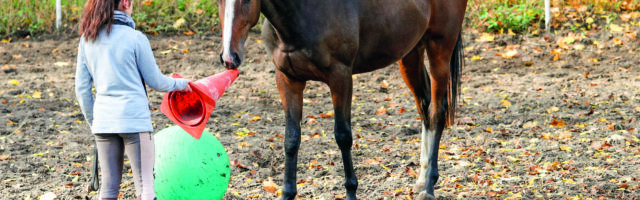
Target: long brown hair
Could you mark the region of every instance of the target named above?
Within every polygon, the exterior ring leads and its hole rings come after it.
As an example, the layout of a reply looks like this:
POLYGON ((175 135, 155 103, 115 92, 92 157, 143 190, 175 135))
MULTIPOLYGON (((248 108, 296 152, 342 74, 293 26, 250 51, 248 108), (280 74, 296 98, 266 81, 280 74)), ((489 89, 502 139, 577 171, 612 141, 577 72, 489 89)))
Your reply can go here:
POLYGON ((107 34, 109 34, 113 23, 113 18, 114 12, 117 8, 121 0, 88 0, 85 5, 80 26, 80 35, 84 35, 86 41, 95 41, 98 35, 99 29, 105 25, 107 26, 107 34))

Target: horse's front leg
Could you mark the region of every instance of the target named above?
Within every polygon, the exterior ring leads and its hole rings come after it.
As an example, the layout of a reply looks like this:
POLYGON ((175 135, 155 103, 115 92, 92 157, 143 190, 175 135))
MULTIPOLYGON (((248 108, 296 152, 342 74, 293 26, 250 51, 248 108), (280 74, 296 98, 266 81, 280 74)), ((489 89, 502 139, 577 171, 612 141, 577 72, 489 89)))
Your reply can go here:
POLYGON ((286 121, 284 146, 285 154, 285 173, 282 199, 287 200, 294 200, 297 194, 296 184, 297 162, 298 151, 300 146, 301 134, 300 122, 302 117, 303 97, 303 93, 306 83, 305 81, 297 81, 290 79, 280 71, 276 71, 276 80, 285 114, 286 121))
POLYGON ((346 69, 346 66, 345 69, 335 70, 330 77, 332 79, 327 81, 331 92, 335 115, 334 133, 335 139, 341 152, 344 166, 346 183, 345 181, 345 187, 347 191, 347 200, 356 200, 356 192, 358 185, 357 177, 355 175, 354 168, 352 163, 351 150, 353 142, 351 128, 351 117, 352 85, 352 76, 351 71, 346 69))

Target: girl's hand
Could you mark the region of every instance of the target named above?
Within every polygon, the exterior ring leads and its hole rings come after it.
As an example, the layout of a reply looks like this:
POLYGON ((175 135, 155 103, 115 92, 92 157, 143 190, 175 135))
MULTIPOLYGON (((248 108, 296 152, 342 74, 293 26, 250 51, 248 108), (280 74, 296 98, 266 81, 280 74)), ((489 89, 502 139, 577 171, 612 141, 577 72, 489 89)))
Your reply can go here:
POLYGON ((187 92, 192 92, 193 91, 189 84, 186 84, 186 87, 182 90, 180 91, 187 92))

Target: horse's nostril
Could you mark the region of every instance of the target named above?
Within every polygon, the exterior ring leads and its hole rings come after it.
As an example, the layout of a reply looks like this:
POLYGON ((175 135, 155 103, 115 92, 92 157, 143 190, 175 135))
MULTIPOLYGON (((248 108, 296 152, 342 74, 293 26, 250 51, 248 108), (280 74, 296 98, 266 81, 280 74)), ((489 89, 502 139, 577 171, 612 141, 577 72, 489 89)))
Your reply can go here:
POLYGON ((235 66, 238 66, 242 63, 241 62, 240 56, 236 53, 232 53, 232 61, 233 61, 235 66))
POLYGON ((219 57, 221 65, 222 64, 224 64, 225 63, 223 57, 223 53, 220 53, 219 57))

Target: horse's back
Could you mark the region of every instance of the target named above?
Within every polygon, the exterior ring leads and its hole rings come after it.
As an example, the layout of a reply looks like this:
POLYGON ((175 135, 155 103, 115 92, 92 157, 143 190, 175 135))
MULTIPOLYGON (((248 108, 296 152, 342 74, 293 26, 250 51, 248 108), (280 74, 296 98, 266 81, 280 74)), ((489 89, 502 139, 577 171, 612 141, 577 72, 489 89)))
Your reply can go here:
MULTIPOLYGON (((301 15, 299 21, 305 21, 297 26, 298 36, 293 42, 281 41, 275 29, 267 21, 263 26, 263 35, 268 51, 274 55, 283 52, 302 52, 316 68, 330 67, 328 62, 338 61, 345 65, 351 65, 353 74, 372 71, 388 66, 401 59, 413 49, 424 37, 428 29, 433 23, 429 22, 437 15, 458 10, 453 8, 441 9, 440 7, 454 6, 459 3, 467 0, 449 0, 454 3, 443 3, 439 0, 408 0, 404 1, 388 0, 371 0, 367 1, 355 0, 327 0, 323 1, 310 1, 315 5, 302 8, 301 12, 312 14, 301 15)), ((283 60, 275 56, 274 61, 283 60)))

